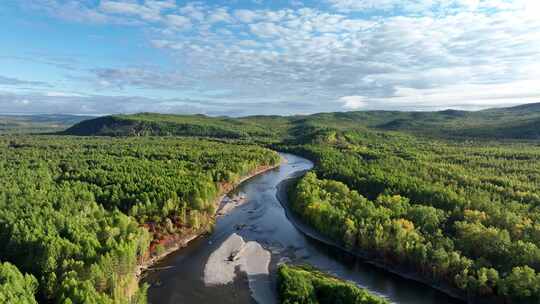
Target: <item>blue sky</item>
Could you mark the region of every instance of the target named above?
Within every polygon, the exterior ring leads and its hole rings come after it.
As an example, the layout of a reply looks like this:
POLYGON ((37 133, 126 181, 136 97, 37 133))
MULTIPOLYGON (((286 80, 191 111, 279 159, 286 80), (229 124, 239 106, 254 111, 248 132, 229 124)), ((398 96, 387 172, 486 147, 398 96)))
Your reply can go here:
POLYGON ((395 110, 479 109, 540 101, 540 6, 537 0, 325 0, 318 1, 282 0, 181 1, 167 0, 6 0, 0 8, 2 40, 0 50, 0 113, 67 113, 90 114, 127 113, 146 111, 170 113, 202 113, 211 115, 300 114, 329 111, 370 110, 378 109, 395 110))

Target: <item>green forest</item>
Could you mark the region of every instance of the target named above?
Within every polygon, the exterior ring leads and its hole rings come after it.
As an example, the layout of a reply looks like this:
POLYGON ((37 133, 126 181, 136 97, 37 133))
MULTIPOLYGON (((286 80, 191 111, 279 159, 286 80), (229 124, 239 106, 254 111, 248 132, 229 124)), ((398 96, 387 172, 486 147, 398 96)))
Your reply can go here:
MULTIPOLYGON (((489 109, 476 112, 452 110, 433 112, 369 111, 323 113, 308 115, 280 116, 254 116, 237 118, 221 117, 211 117, 203 115, 178 115, 147 113, 108 116, 82 121, 67 129, 64 134, 77 135, 125 136, 195 136, 247 140, 264 144, 270 142, 279 143, 285 140, 297 140, 315 127, 343 130, 363 130, 396 131, 425 137, 461 140, 470 139, 515 140, 540 140, 540 103, 536 103, 507 108, 489 109)), ((17 120, 3 122, 16 125, 17 120)), ((58 120, 54 116, 48 120, 58 120)), ((35 122, 40 124, 42 119, 35 122)))
POLYGON ((360 132, 344 132, 326 131, 318 134, 311 143, 288 147, 292 151, 307 156, 316 161, 316 168, 300 180, 291 192, 292 207, 303 219, 325 235, 339 241, 340 245, 389 266, 400 266, 403 271, 414 273, 427 282, 457 290, 468 298, 483 298, 504 299, 513 303, 538 303, 540 298, 540 198, 538 190, 540 179, 540 146, 525 143, 459 142, 425 140, 409 135, 368 131, 360 132))
POLYGON ((54 136, 23 136, 19 137, 0 137, 0 179, 2 186, 0 193, 0 257, 0 302, 6 303, 141 303, 145 302, 144 288, 139 289, 135 273, 138 265, 147 257, 150 244, 168 233, 184 233, 190 230, 203 229, 211 223, 215 208, 215 201, 223 184, 231 183, 259 167, 275 165, 280 161, 277 153, 260 147, 186 138, 89 138, 54 136))
POLYGON ((297 266, 290 266, 282 263, 278 270, 278 286, 280 302, 283 304, 295 304, 299 303, 314 304, 386 304, 390 303, 381 297, 372 294, 368 291, 358 287, 354 284, 338 279, 323 273, 307 265, 297 266))
MULTIPOLYGON (((139 266, 161 248, 169 236, 208 231, 212 226, 217 199, 223 190, 254 170, 279 164, 280 159, 276 151, 292 152, 312 160, 316 167, 292 186, 289 193, 292 208, 304 221, 348 251, 470 300, 482 299, 496 303, 540 303, 540 146, 539 137, 540 105, 533 104, 513 108, 478 111, 404 112, 379 111, 317 114, 305 116, 257 116, 238 118, 143 113, 102 117, 79 122, 66 118, 24 118, 24 128, 16 132, 20 118, 5 121, 10 134, 0 136, 0 265, 0 302, 15 303, 144 303, 146 288, 139 285, 136 275, 139 266), (73 126, 59 133, 27 134, 29 130, 58 130, 58 119, 73 126)), ((386 303, 351 285, 338 281, 308 267, 282 266, 279 271, 281 302, 286 303, 328 303, 328 297, 343 297, 343 303, 386 303)))

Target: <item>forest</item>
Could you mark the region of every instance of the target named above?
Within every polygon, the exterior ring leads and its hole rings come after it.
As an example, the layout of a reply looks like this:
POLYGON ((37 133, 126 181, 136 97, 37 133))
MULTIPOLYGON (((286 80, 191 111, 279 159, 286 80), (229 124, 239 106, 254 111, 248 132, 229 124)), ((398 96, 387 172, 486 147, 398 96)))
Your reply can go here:
MULTIPOLYGON (((0 303, 145 303, 146 289, 139 286, 135 275, 140 264, 159 249, 168 236, 208 230, 212 227, 216 200, 223 188, 256 169, 276 165, 280 160, 276 151, 292 152, 313 160, 316 166, 290 189, 292 208, 303 220, 347 250, 469 300, 483 299, 491 303, 540 303, 540 149, 538 139, 539 104, 480 111, 396 112, 387 111, 332 113, 283 117, 263 116, 236 118, 143 113, 102 117, 79 122, 59 134, 12 134, 0 136, 0 242, 5 245, 0 248, 0 303)), ((281 270, 283 302, 288 304, 287 297, 306 296, 310 303, 325 303, 319 295, 327 292, 356 297, 365 293, 331 280, 323 279, 323 274, 311 269, 283 266, 281 270)), ((72 121, 73 117, 41 117, 33 125, 30 118, 24 118, 25 131, 39 129, 42 124, 72 121)), ((4 124, 16 128, 17 123, 11 121, 4 124)))
MULTIPOLYGON (((285 140, 294 140, 313 127, 337 129, 342 131, 361 130, 397 131, 424 137, 464 140, 468 139, 515 140, 540 140, 540 102, 507 108, 488 109, 480 111, 469 111, 447 110, 433 112, 415 111, 366 111, 321 113, 309 115, 279 116, 251 116, 238 118, 222 117, 211 117, 203 115, 178 115, 147 113, 105 116, 83 121, 65 130, 64 134, 75 135, 128 136, 193 136, 234 139, 267 144, 268 142, 279 143, 285 140)), ((4 122, 15 124, 17 120, 4 122)), ((56 120, 56 117, 49 117, 49 120, 56 120)))
POLYGON ((307 265, 293 266, 282 264, 278 270, 278 286, 280 303, 285 304, 305 303, 308 304, 333 304, 337 303, 344 304, 387 304, 390 303, 381 297, 375 295, 364 289, 358 287, 354 284, 338 279, 323 273, 307 265))
POLYGON ((0 137, 0 179, 2 186, 0 190, 0 243, 0 303, 145 303, 145 287, 139 289, 135 274, 137 267, 147 256, 150 243, 168 233, 182 233, 188 230, 203 229, 211 224, 215 208, 215 201, 223 184, 233 182, 261 166, 270 166, 280 162, 277 153, 260 147, 186 138, 85 138, 54 136, 21 136, 17 137, 0 137), (151 231, 148 227, 161 227, 151 231))
POLYGON ((540 198, 538 190, 540 179, 540 147, 530 143, 470 142, 424 139, 400 133, 369 131, 364 132, 323 130, 303 145, 289 146, 288 150, 307 156, 316 162, 315 170, 305 175, 291 192, 292 208, 307 222, 325 235, 339 241, 340 245, 365 257, 393 267, 399 267, 405 272, 412 272, 427 282, 457 291, 469 299, 489 299, 514 303, 538 303, 540 298, 540 198))

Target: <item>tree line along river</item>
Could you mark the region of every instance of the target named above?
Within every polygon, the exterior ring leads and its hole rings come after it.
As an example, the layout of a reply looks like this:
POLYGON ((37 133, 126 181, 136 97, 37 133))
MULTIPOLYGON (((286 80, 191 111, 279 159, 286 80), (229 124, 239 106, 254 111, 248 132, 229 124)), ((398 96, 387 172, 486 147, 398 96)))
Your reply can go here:
POLYGON ((280 167, 257 176, 241 184, 231 195, 238 194, 244 196, 247 201, 227 214, 218 218, 213 233, 196 239, 188 246, 168 256, 156 264, 146 275, 144 281, 150 284, 148 295, 150 304, 167 303, 251 303, 256 302, 277 303, 276 285, 274 271, 280 262, 305 263, 310 264, 324 271, 353 282, 395 303, 406 304, 439 304, 462 303, 426 285, 407 279, 377 267, 305 235, 291 222, 277 196, 282 182, 300 175, 312 168, 313 164, 307 159, 291 154, 281 154, 288 161, 280 167), (239 236, 247 243, 256 243, 269 253, 269 275, 256 271, 246 271, 246 267, 240 266, 234 267, 233 280, 224 284, 216 284, 209 282, 205 269, 216 252, 223 249, 232 236, 239 236))

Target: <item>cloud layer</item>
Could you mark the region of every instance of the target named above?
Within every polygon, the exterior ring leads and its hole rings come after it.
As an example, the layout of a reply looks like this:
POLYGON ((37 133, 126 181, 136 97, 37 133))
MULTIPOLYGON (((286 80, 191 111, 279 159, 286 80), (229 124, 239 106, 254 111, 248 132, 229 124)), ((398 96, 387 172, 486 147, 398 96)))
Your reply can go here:
MULTIPOLYGON (((440 109, 449 107, 471 109, 540 101, 540 19, 536 15, 540 8, 536 0, 406 0, 327 0, 326 4, 313 7, 296 2, 294 6, 271 8, 265 5, 233 6, 195 2, 180 5, 172 0, 148 0, 144 1, 114 0, 90 1, 34 0, 20 2, 26 9, 78 23, 130 27, 144 31, 149 46, 160 56, 169 56, 170 64, 167 68, 152 66, 96 67, 88 70, 77 80, 92 84, 105 97, 110 90, 117 90, 123 96, 145 91, 128 98, 110 98, 122 109, 129 111, 148 110, 166 112, 190 110, 207 112, 255 114, 259 108, 271 114, 275 104, 284 105, 279 114, 362 109, 440 109), (176 95, 198 101, 196 107, 174 98, 153 98, 165 94, 170 97, 176 95)), ((87 99, 72 97, 69 102, 87 102, 89 108, 97 112, 112 111, 97 101, 87 99)), ((43 94, 20 97, 30 103, 39 100, 44 104, 43 94)), ((0 78, 0 86, 9 82, 9 78, 0 78)))

